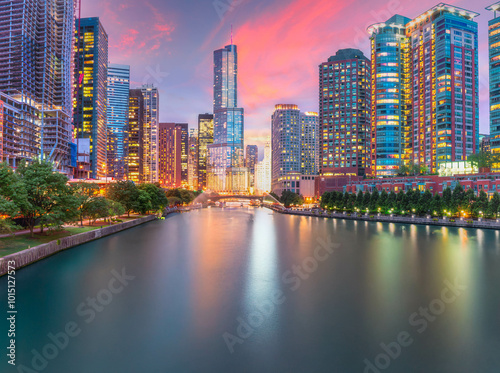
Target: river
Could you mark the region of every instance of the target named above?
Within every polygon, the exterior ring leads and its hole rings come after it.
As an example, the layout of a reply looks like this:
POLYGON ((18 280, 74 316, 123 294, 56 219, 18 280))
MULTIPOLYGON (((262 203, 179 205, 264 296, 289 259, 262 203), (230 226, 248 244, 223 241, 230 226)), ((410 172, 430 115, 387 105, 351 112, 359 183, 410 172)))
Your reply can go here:
MULTIPOLYGON (((15 368, 7 363, 9 320, 2 323, 0 372, 113 373, 141 372, 168 373, 201 372, 299 372, 500 373, 500 231, 355 221, 283 215, 261 208, 243 208, 212 208, 172 215, 68 250, 19 270, 16 275, 15 368)), ((7 279, 6 275, 0 279, 0 300, 6 321, 7 279)))

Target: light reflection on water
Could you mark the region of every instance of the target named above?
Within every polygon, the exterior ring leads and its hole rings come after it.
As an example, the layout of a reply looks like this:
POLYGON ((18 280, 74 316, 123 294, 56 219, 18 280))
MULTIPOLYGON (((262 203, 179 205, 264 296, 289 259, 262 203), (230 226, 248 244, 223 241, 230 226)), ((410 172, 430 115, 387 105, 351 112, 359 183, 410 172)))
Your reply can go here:
MULTIPOLYGON (((498 231, 328 219, 274 214, 266 209, 214 209, 170 216, 164 221, 153 222, 67 251, 19 271, 17 275, 18 306, 23 312, 18 327, 18 356, 20 363, 30 362, 32 348, 42 348, 47 342, 47 333, 60 331, 68 320, 79 320, 74 310, 81 301, 98 292, 109 279, 110 270, 125 268, 137 278, 88 325, 82 325, 82 334, 50 364, 49 372, 139 372, 363 372, 363 359, 372 359, 381 352, 380 343, 390 343, 402 331, 411 332, 415 340, 385 372, 499 373, 500 363, 496 347, 500 346, 500 291, 500 236, 498 231), (446 279, 452 283, 456 279, 467 288, 421 335, 408 322, 410 315, 440 296, 446 279), (287 299, 230 354, 222 336, 225 331, 236 335, 240 318, 244 319, 280 290, 287 299), (319 241, 328 237, 340 246, 292 291, 282 278, 283 274, 312 256, 319 241)), ((4 276, 0 281, 0 298, 6 300, 6 280, 4 276)))

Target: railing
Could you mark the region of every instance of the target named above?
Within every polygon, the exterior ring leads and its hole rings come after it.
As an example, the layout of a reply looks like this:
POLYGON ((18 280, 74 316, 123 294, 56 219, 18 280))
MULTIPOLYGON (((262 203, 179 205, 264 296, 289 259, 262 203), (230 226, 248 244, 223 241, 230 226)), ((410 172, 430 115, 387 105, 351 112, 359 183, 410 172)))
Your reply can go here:
POLYGON ((275 211, 280 213, 304 216, 319 217, 336 218, 350 220, 358 220, 371 221, 388 222, 410 224, 417 224, 443 226, 468 227, 475 228, 500 229, 500 219, 492 220, 485 220, 481 219, 475 220, 463 218, 451 218, 453 221, 446 217, 434 217, 430 216, 424 217, 410 216, 406 217, 402 216, 388 216, 377 213, 338 212, 330 212, 322 210, 316 211, 301 211, 288 208, 278 208, 274 206, 265 206, 275 211))

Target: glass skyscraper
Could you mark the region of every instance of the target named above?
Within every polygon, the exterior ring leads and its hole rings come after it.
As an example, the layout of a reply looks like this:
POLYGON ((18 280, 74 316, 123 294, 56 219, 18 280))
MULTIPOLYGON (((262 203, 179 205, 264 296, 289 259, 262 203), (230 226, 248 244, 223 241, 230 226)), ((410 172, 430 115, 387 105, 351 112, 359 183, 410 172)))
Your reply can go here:
POLYGON ((479 150, 478 93, 478 39, 477 24, 473 19, 479 14, 460 8, 444 4, 439 4, 412 20, 398 15, 391 17, 388 21, 370 26, 368 30, 371 35, 372 49, 372 164, 378 176, 388 176, 396 174, 401 165, 413 163, 426 167, 428 172, 436 173, 440 163, 466 160, 467 156, 479 150))
POLYGON ((371 85, 372 89, 371 108, 371 170, 379 176, 389 176, 397 174, 399 167, 404 164, 410 162, 411 156, 411 118, 410 114, 411 100, 410 83, 411 79, 408 60, 409 40, 406 35, 405 26, 411 19, 399 15, 395 15, 385 22, 370 26, 368 31, 371 36, 371 85))
POLYGON ((130 66, 126 65, 108 64, 108 80, 107 93, 108 97, 107 116, 107 129, 108 133, 107 144, 107 171, 109 176, 119 180, 124 179, 127 173, 127 168, 128 136, 129 99, 130 79, 130 66))
POLYGON ((129 92, 128 127, 128 140, 127 163, 127 179, 139 183, 143 181, 143 137, 144 115, 144 97, 141 89, 131 89, 129 92))
POLYGON ((141 87, 142 95, 143 93, 144 105, 143 140, 143 182, 155 183, 159 181, 158 168, 158 143, 159 107, 159 93, 157 88, 152 85, 144 85, 141 87))
POLYGON ((108 37, 98 17, 76 20, 76 28, 80 23, 80 38, 75 37, 76 48, 75 59, 75 80, 78 87, 74 110, 74 123, 77 139, 79 159, 89 158, 91 175, 92 178, 102 178, 106 176, 107 153, 107 91, 108 57, 108 37))
POLYGON ((237 46, 232 44, 221 49, 214 51, 214 142, 209 147, 209 159, 207 175, 208 189, 215 191, 245 191, 249 184, 243 180, 247 177, 244 167, 244 123, 243 119, 244 109, 237 107, 237 46))
POLYGON ((494 18, 488 22, 489 60, 489 87, 490 119, 490 133, 489 140, 491 152, 498 154, 500 154, 500 14, 496 14, 500 9, 500 1, 486 8, 486 9, 494 12, 494 18))

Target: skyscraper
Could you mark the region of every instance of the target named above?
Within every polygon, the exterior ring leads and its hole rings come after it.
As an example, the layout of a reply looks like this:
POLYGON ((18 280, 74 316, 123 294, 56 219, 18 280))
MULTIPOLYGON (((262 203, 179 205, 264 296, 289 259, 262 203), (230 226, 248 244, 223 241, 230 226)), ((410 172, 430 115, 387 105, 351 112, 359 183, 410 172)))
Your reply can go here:
MULTIPOLYGON (((158 135, 159 139, 158 148, 159 152, 158 157, 159 159, 158 164, 159 182, 161 186, 168 188, 177 188, 182 186, 183 182, 183 152, 187 152, 187 138, 184 134, 187 130, 187 124, 167 123, 159 123, 158 135)), ((186 171, 187 169, 187 158, 186 160, 186 171)), ((187 173, 185 182, 187 183, 187 173)))
POLYGON ((248 170, 249 176, 249 183, 251 187, 254 187, 255 166, 258 161, 258 146, 256 145, 248 145, 246 146, 245 157, 245 166, 248 170))
POLYGON ((396 15, 385 22, 373 25, 368 29, 372 43, 372 165, 379 176, 394 175, 401 165, 413 163, 424 166, 431 172, 436 172, 439 163, 464 160, 479 149, 478 136, 478 92, 477 23, 473 20, 478 14, 458 7, 440 4, 412 20, 396 15))
POLYGON ((370 173, 371 162, 370 149, 371 139, 370 116, 370 103, 371 70, 370 60, 358 49, 342 49, 319 66, 320 72, 319 86, 320 108, 320 165, 321 173, 328 176, 347 175, 363 176, 370 173))
POLYGON ((188 179, 187 184, 190 189, 198 190, 198 130, 193 128, 189 130, 188 156, 188 179))
POLYGON ((199 114, 198 117, 198 189, 206 189, 207 185, 207 168, 208 150, 208 146, 213 143, 213 114, 207 114, 199 114))
POLYGON ((107 115, 107 129, 108 133, 107 144, 107 168, 108 176, 121 180, 125 178, 127 174, 127 164, 128 140, 129 142, 128 131, 129 101, 130 79, 130 66, 126 65, 108 64, 108 79, 107 94, 108 98, 107 115))
MULTIPOLYGON (((272 190, 280 193, 283 188, 284 182, 292 175, 309 175, 314 176, 317 171, 316 167, 318 158, 317 151, 318 135, 318 114, 311 112, 302 113, 297 105, 289 104, 277 104, 271 119, 272 125, 272 190)), ((289 189, 291 190, 295 189, 295 185, 289 189)))
POLYGON ((437 172, 438 163, 466 160, 468 155, 479 151, 478 78, 478 32, 477 23, 473 20, 478 14, 461 8, 440 4, 406 24, 406 34, 411 40, 410 55, 412 79, 413 147, 413 160, 419 164, 426 166, 430 172, 437 172))
POLYGON ((267 193, 271 191, 271 141, 269 137, 265 142, 264 151, 264 155, 263 160, 257 163, 255 167, 255 190, 259 193, 267 193))
POLYGON ((208 188, 215 191, 245 191, 248 186, 246 180, 247 176, 243 164, 243 148, 244 136, 243 109, 237 107, 237 46, 232 44, 221 49, 214 51, 214 143, 209 145, 208 183, 208 188))
POLYGON ((489 145, 492 152, 496 154, 500 154, 500 15, 497 16, 497 13, 500 9, 500 2, 498 2, 486 8, 486 9, 494 12, 494 18, 488 22, 489 59, 489 88, 490 120, 490 134, 489 145))
POLYGON ((144 100, 144 113, 143 136, 143 181, 146 182, 153 183, 158 181, 158 134, 159 112, 159 93, 157 88, 152 85, 143 85, 141 88, 144 100))
POLYGON ((3 129, 7 142, 12 140, 19 144, 18 149, 12 149, 1 158, 13 165, 22 159, 33 160, 39 155, 53 163, 55 170, 69 174, 73 173, 70 156, 72 102, 73 50, 73 34, 75 7, 75 1, 42 0, 20 1, 0 0, 0 91, 4 93, 3 101, 17 113, 22 125, 5 125, 3 129), (15 128, 15 137, 10 131, 15 128), (34 111, 40 112, 35 115, 34 111))
POLYGON ((141 89, 130 89, 129 94, 128 132, 127 171, 128 169, 127 179, 139 183, 143 181, 144 174, 143 169, 143 137, 144 115, 144 97, 141 89))
POLYGON ((405 25, 411 20, 399 15, 395 15, 385 22, 373 25, 368 29, 371 39, 371 154, 371 163, 372 171, 378 176, 387 176, 396 175, 400 167, 412 161, 412 144, 413 136, 411 122, 411 92, 410 88, 411 74, 409 63, 409 39, 406 35, 405 25))
POLYGON ((98 17, 92 18, 84 18, 76 21, 76 25, 80 24, 79 37, 75 38, 76 47, 75 60, 75 80, 78 87, 74 110, 74 120, 79 154, 88 154, 90 161, 91 178, 101 178, 106 176, 107 152, 107 92, 108 58, 108 37, 98 17))

